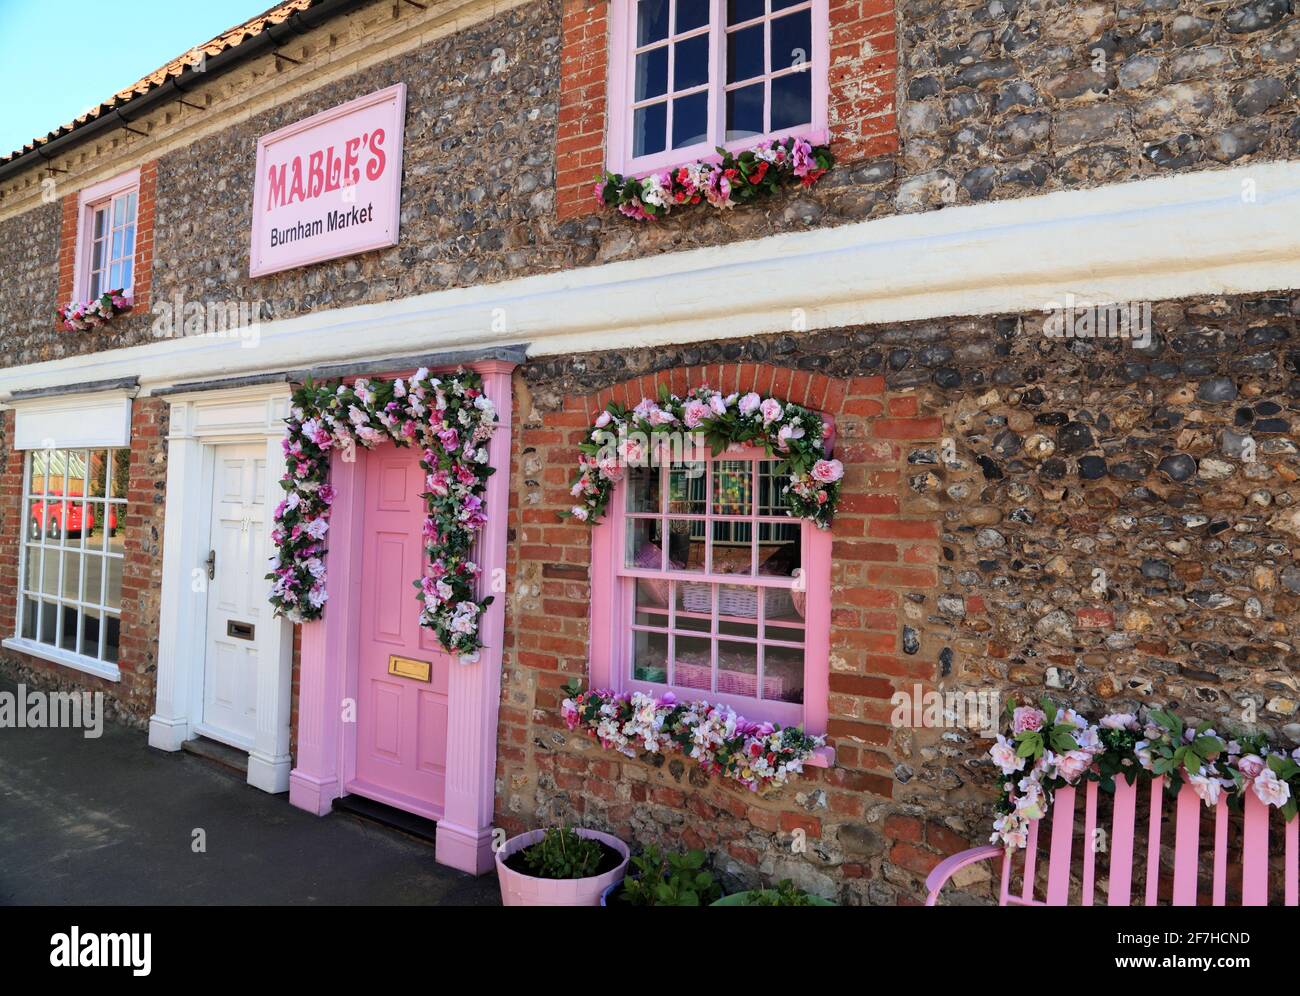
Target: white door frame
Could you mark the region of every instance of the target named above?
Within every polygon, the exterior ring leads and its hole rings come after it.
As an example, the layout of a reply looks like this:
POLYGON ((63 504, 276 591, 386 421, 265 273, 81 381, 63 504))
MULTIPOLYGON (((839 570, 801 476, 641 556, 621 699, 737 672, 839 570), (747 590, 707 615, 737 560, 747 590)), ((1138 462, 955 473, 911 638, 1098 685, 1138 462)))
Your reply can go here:
MULTIPOLYGON (((184 742, 199 735, 206 650, 206 589, 195 590, 196 572, 206 572, 216 448, 222 444, 260 442, 266 447, 266 549, 271 549, 270 534, 285 463, 281 445, 290 402, 290 388, 283 382, 263 385, 171 395, 168 399, 170 407, 156 709, 150 721, 149 745, 167 751, 179 750, 184 742)), ((258 624, 257 730, 249 754, 247 783, 274 794, 288 791, 293 627, 286 620, 272 616, 268 604, 266 621, 258 624)))

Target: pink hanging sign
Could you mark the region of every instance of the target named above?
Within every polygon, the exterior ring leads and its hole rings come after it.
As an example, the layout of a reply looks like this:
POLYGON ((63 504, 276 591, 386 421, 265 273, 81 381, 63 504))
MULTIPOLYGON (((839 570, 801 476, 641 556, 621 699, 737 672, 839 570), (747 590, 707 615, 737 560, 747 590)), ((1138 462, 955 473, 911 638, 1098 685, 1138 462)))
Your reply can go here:
POLYGON ((398 244, 403 136, 406 88, 401 83, 320 113, 262 137, 257 144, 249 275, 253 277, 398 244))

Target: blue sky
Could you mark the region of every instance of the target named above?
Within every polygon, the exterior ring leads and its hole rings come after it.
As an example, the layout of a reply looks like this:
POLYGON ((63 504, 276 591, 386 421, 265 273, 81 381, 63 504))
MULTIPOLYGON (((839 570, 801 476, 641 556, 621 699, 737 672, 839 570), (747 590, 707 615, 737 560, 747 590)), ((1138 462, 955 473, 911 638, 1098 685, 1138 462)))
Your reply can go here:
POLYGON ((0 156, 63 124, 192 47, 274 5, 273 0, 17 0, 0 0, 0 143, 0 156))

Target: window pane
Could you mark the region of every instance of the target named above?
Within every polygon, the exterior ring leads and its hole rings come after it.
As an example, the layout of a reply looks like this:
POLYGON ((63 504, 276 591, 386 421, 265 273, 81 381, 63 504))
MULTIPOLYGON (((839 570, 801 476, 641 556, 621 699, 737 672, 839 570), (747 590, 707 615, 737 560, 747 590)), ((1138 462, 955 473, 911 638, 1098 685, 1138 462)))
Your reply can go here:
POLYGON ((802 71, 776 78, 772 82, 771 130, 775 132, 801 125, 805 125, 811 122, 812 81, 810 72, 802 71))
POLYGON ((104 571, 105 558, 101 555, 95 554, 86 554, 84 566, 85 582, 83 601, 89 604, 100 604, 102 597, 102 582, 104 571))
POLYGON ((743 637, 751 641, 757 641, 757 624, 753 622, 747 622, 726 618, 719 618, 718 631, 719 636, 743 637))
POLYGON ((675 640, 675 669, 673 683, 680 686, 709 692, 712 686, 712 642, 707 638, 677 636, 675 640))
POLYGON ((762 516, 785 515, 787 508, 783 492, 791 480, 788 473, 779 471, 783 466, 782 461, 764 460, 757 463, 759 495, 758 496, 758 514, 762 516))
POLYGON ((753 498, 751 484, 753 465, 751 461, 723 460, 715 463, 713 473, 713 513, 719 515, 751 515, 753 510, 753 498))
POLYGON ((23 611, 20 636, 25 639, 33 640, 37 638, 37 623, 38 603, 35 599, 25 598, 23 604, 23 611))
MULTIPOLYGON (((708 56, 709 52, 709 39, 706 33, 675 43, 674 48, 674 76, 673 89, 677 92, 705 84, 709 78, 708 56)), ((680 103, 678 109, 674 111, 675 117, 680 112, 680 103)))
POLYGON ((705 502, 707 478, 707 465, 701 462, 692 462, 673 466, 670 471, 669 490, 669 511, 677 514, 692 515, 703 515, 705 511, 705 502))
POLYGON ((77 648, 77 642, 80 626, 80 613, 77 607, 70 605, 63 605, 61 614, 58 645, 60 649, 76 652, 77 648))
POLYGON ((700 520, 669 520, 669 555, 675 569, 693 572, 701 572, 707 570, 707 553, 705 535, 705 523, 700 520))
POLYGON ((751 86, 729 91, 726 98, 726 142, 761 135, 764 129, 763 114, 764 84, 760 83, 751 86))
POLYGON ((707 91, 702 91, 687 97, 676 99, 674 103, 673 136, 673 148, 682 148, 701 143, 707 140, 707 91))
MULTIPOLYGON (((669 605, 670 591, 670 582, 666 580, 658 580, 638 577, 635 581, 636 605, 640 608, 665 608, 669 605)), ((638 619, 639 624, 667 627, 668 620, 666 613, 648 613, 646 620, 638 619)))
POLYGON ((99 644, 101 625, 101 613, 96 610, 85 610, 82 614, 81 654, 90 657, 99 657, 99 644))
POLYGON ((110 261, 120 260, 123 254, 122 250, 124 234, 123 230, 119 229, 115 229, 112 236, 112 248, 110 257, 110 261))
POLYGON ((805 629, 791 624, 784 620, 772 620, 769 612, 769 620, 765 625, 765 639, 791 643, 803 644, 805 629))
POLYGON ((66 551, 62 554, 63 562, 63 569, 61 583, 61 594, 64 599, 78 600, 80 591, 81 571, 81 553, 77 551, 66 551))
POLYGON ((633 124, 633 155, 639 157, 664 151, 666 142, 667 103, 659 103, 635 109, 633 124))
POLYGON ((116 287, 111 289, 128 289, 132 287, 133 281, 133 258, 128 254, 127 258, 123 261, 120 281, 116 287))
POLYGON ((45 503, 40 498, 30 502, 27 511, 27 537, 31 542, 39 541, 43 535, 43 524, 45 511, 44 507, 45 503))
POLYGON ((710 0, 677 0, 676 4, 675 27, 675 33, 680 34, 707 24, 709 20, 710 0))
POLYGON ((676 585, 678 614, 676 624, 678 628, 711 630, 711 621, 716 587, 708 582, 691 582, 680 582, 676 585), (683 622, 682 613, 706 617, 710 620, 709 624, 703 627, 683 622))
POLYGON ((807 0, 771 0, 770 8, 773 13, 807 2, 807 0))
POLYGON ((795 649, 767 645, 764 649, 764 667, 765 677, 763 689, 763 698, 795 703, 803 703, 803 672, 804 668, 803 651, 795 649))
POLYGON ((127 493, 129 461, 129 451, 125 449, 113 450, 113 468, 112 497, 125 498, 127 493))
POLYGON ((25 562, 23 586, 26 590, 37 591, 40 587, 40 575, 42 552, 39 546, 27 545, 25 549, 25 562))
POLYGON ((666 94, 668 86, 668 46, 664 46, 636 55, 634 99, 638 101, 666 94))
POLYGON ((763 75, 764 71, 764 26, 762 23, 727 34, 727 82, 736 82, 763 75))
POLYGON ((717 691, 720 693, 750 697, 757 697, 757 645, 720 641, 718 647, 718 670, 717 691))
POLYGON ((124 229, 123 242, 123 254, 124 258, 129 260, 133 257, 135 241, 135 227, 132 223, 124 229))
POLYGON ((105 263, 104 255, 105 251, 105 244, 103 240, 95 240, 92 246, 92 251, 91 268, 92 274, 98 274, 103 270, 105 263))
POLYGON ((656 519, 634 519, 627 522, 625 553, 625 566, 653 570, 663 570, 662 552, 659 543, 660 522, 656 519))
POLYGON ((96 240, 103 239, 105 232, 105 228, 108 212, 106 207, 96 208, 93 214, 93 232, 92 239, 96 240))
POLYGON ((802 531, 799 526, 785 526, 764 523, 760 525, 758 551, 760 574, 784 577, 793 577, 801 564, 801 549, 802 531))
POLYGON ((713 527, 713 573, 752 575, 754 569, 752 525, 747 522, 714 522, 713 527))
POLYGON ((659 682, 667 682, 668 638, 666 634, 650 632, 635 631, 633 635, 633 647, 632 678, 636 680, 659 682))
POLYGON ((802 64, 807 64, 811 59, 811 11, 806 9, 789 15, 775 19, 771 22, 770 33, 771 56, 769 65, 771 73, 802 64))
POLYGON ((660 508, 660 479, 658 467, 632 467, 627 469, 626 510, 630 512, 658 512, 660 508))
POLYGON ((669 4, 668 0, 639 0, 637 15, 637 47, 642 46, 654 41, 665 39, 668 35, 668 20, 669 4))
POLYGON ((764 0, 728 0, 727 11, 727 24, 734 24, 741 23, 763 15, 765 13, 764 0))
POLYGON ((36 495, 44 494, 48 462, 48 454, 44 451, 38 451, 31 454, 30 493, 36 495))
POLYGON ((113 211, 112 225, 116 228, 123 226, 127 219, 127 213, 129 206, 130 197, 128 195, 115 198, 112 205, 113 211))
POLYGON ((106 574, 106 590, 104 602, 107 607, 115 609, 120 608, 123 559, 112 557, 105 560, 104 567, 106 574))
POLYGON ((52 646, 56 644, 56 640, 58 617, 58 606, 54 603, 46 601, 41 603, 39 614, 39 630, 35 639, 52 646))
POLYGON ((753 587, 731 584, 719 585, 718 596, 718 610, 719 618, 726 617, 744 620, 748 620, 757 618, 758 599, 760 595, 759 589, 753 587))
POLYGON ((106 497, 106 484, 108 460, 106 451, 97 450, 90 453, 87 471, 88 487, 88 496, 101 498, 106 497))
POLYGON ((119 659, 120 618, 114 616, 105 616, 106 631, 105 636, 105 648, 103 660, 116 663, 119 659))

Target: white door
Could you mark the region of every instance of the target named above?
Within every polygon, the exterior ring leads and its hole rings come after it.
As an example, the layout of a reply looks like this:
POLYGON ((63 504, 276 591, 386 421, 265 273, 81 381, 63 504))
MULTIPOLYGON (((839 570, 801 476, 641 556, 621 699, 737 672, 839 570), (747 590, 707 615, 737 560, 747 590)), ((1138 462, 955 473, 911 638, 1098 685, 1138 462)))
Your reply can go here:
POLYGON ((264 478, 266 466, 264 445, 242 444, 216 447, 208 565, 207 630, 201 734, 249 750, 255 737, 258 658, 258 630, 271 610, 266 600, 269 588, 264 576, 268 557, 264 537, 265 507, 264 478))

